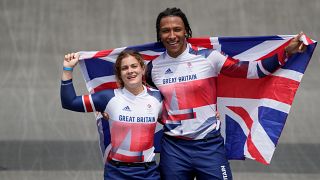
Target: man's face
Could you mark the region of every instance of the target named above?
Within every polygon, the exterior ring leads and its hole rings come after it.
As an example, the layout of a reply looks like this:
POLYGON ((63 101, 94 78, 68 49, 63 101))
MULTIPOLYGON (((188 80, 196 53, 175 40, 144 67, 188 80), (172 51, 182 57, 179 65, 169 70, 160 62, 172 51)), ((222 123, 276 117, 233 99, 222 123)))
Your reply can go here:
POLYGON ((160 31, 159 33, 161 41, 167 50, 168 54, 172 57, 176 57, 183 53, 187 46, 186 38, 185 37, 186 31, 185 26, 181 18, 177 16, 169 16, 162 18, 160 21, 160 31))

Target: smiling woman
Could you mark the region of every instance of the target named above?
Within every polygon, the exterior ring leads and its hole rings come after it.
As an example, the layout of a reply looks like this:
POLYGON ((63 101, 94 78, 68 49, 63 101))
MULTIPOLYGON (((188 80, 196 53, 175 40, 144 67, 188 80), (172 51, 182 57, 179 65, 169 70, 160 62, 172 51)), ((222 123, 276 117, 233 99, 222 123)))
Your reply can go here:
MULTIPOLYGON (((109 123, 111 139, 111 145, 107 146, 110 151, 103 149, 106 155, 104 173, 104 179, 160 179, 158 169, 155 160, 155 156, 153 142, 157 119, 161 113, 162 103, 161 95, 158 91, 145 87, 142 82, 144 74, 145 66, 142 58, 139 53, 132 51, 124 51, 119 54, 115 64, 115 72, 120 88, 113 90, 105 90, 88 95, 76 96, 72 81, 72 71, 79 60, 79 55, 75 53, 67 54, 64 59, 61 89, 61 100, 63 108, 74 111, 85 112, 91 112, 96 111, 108 113, 109 117, 108 121, 102 122, 102 124, 109 123)), ((110 133, 103 124, 101 135, 103 138, 105 133, 110 133)))
POLYGON ((133 94, 137 95, 138 94, 143 91, 142 77, 144 76, 145 69, 145 65, 142 58, 140 54, 134 51, 122 51, 124 52, 120 53, 115 64, 115 75, 120 87, 124 87, 133 94))

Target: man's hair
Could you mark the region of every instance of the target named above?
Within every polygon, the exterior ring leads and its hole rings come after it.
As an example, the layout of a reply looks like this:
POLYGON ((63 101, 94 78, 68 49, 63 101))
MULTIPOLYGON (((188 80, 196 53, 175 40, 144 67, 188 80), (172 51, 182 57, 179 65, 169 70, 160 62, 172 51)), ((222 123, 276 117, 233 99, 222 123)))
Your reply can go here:
POLYGON ((161 41, 160 36, 160 22, 162 18, 169 16, 176 16, 181 18, 184 24, 186 31, 186 38, 188 38, 192 37, 192 31, 190 27, 189 23, 186 16, 185 15, 179 8, 174 7, 172 8, 168 8, 159 14, 156 21, 157 40, 159 42, 161 41))
POLYGON ((140 53, 133 50, 123 50, 118 56, 115 63, 114 67, 114 71, 118 85, 122 88, 124 87, 124 83, 121 77, 121 68, 122 60, 127 57, 130 56, 134 57, 138 62, 141 67, 144 68, 145 68, 145 66, 144 61, 141 54, 140 53))

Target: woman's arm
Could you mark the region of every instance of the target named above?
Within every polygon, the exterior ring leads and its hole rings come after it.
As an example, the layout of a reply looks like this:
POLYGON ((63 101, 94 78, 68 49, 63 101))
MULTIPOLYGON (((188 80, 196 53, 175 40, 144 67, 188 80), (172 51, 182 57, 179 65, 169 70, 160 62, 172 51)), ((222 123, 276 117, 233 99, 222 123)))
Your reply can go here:
POLYGON ((98 111, 102 112, 104 111, 107 104, 112 97, 114 97, 114 94, 113 90, 107 90, 99 92, 94 94, 77 96, 72 82, 72 75, 73 69, 77 64, 79 60, 79 55, 75 53, 71 53, 66 55, 65 56, 63 64, 63 69, 60 94, 62 107, 69 110, 73 111, 82 112, 89 112, 98 111))

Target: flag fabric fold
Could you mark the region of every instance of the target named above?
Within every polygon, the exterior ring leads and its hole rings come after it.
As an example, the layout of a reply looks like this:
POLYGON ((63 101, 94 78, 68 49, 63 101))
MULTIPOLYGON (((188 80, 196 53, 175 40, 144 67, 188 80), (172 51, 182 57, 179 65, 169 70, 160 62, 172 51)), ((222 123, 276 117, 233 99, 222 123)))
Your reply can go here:
MULTIPOLYGON (((317 42, 304 35, 300 38, 307 47, 305 53, 298 53, 290 57, 284 65, 274 73, 259 79, 248 79, 232 78, 221 75, 218 76, 217 89, 217 107, 222 122, 221 131, 225 139, 225 145, 228 159, 242 159, 249 158, 264 164, 269 164, 274 152, 280 136, 283 129, 297 90, 317 43, 317 42)), ((141 45, 124 47, 113 49, 98 51, 81 51, 79 64, 88 90, 91 94, 106 89, 113 89, 118 87, 115 79, 113 66, 118 55, 121 51, 131 49, 141 53, 146 63, 153 60, 163 53, 165 49, 161 43, 151 43, 141 45)), ((296 35, 277 35, 275 36, 226 37, 190 38, 188 41, 194 50, 208 48, 217 50, 226 55, 242 61, 248 61, 259 60, 271 55, 278 49, 285 46, 296 35)), ((107 121, 102 119, 101 115, 97 113, 96 116, 98 131, 100 135, 100 146, 105 160, 107 156, 110 139, 109 127, 107 121)), ((160 123, 157 127, 155 137, 155 144, 156 152, 160 152, 160 141, 162 133, 160 123)))

